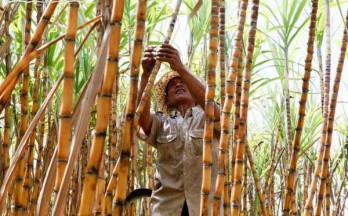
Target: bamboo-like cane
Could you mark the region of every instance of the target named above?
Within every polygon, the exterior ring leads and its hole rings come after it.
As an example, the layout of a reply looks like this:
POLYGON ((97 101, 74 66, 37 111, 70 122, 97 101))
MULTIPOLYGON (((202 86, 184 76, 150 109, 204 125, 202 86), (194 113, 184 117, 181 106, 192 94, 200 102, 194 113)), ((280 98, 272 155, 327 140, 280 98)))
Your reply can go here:
MULTIPOLYGON (((56 7, 59 2, 59 0, 55 1, 51 1, 47 7, 37 27, 37 28, 28 44, 20 61, 19 62, 23 61, 25 57, 26 56, 35 49, 42 36, 43 33, 56 7)), ((4 106, 7 102, 11 94, 8 92, 12 92, 19 77, 19 74, 23 71, 21 70, 17 70, 19 71, 12 72, 5 78, 3 82, 0 86, 0 96, 1 94, 0 103, 0 114, 3 110, 4 106), (6 89, 7 89, 8 95, 7 93, 3 99, 3 96, 2 96, 6 89), (15 80, 16 81, 8 82, 11 80, 15 80)))
POLYGON ((106 181, 104 175, 105 169, 105 165, 103 161, 105 160, 105 154, 103 154, 102 157, 102 161, 100 164, 100 166, 98 176, 96 192, 96 197, 95 206, 94 210, 93 215, 102 215, 102 206, 103 194, 105 189, 106 181))
POLYGON ((247 141, 245 141, 246 143, 246 153, 250 167, 254 181, 256 190, 259 200, 262 212, 264 216, 270 215, 269 214, 269 212, 266 207, 265 202, 264 196, 262 191, 261 190, 261 185, 259 181, 259 176, 258 178, 257 173, 253 157, 249 147, 249 145, 247 141))
POLYGON ((69 149, 71 138, 71 115, 73 108, 73 95, 71 91, 74 89, 74 64, 75 60, 74 56, 75 48, 75 41, 77 28, 78 14, 79 3, 76 1, 71 1, 69 4, 69 17, 67 25, 66 38, 65 36, 66 45, 64 59, 65 59, 64 70, 63 90, 62 95, 62 101, 60 109, 59 118, 58 147, 58 159, 56 180, 54 190, 55 188, 55 193, 58 193, 60 188, 66 165, 68 160, 69 154, 69 149))
POLYGON ((243 180, 242 199, 242 209, 240 215, 242 216, 246 216, 247 214, 247 204, 248 186, 248 169, 247 162, 248 164, 247 155, 246 153, 244 157, 243 174, 243 180))
MULTIPOLYGON (((36 134, 37 130, 35 128, 33 132, 33 133, 30 139, 29 138, 28 151, 28 155, 24 181, 22 190, 23 190, 22 194, 23 198, 23 205, 25 202, 26 206, 27 206, 32 203, 28 203, 31 199, 32 194, 30 193, 32 186, 33 179, 32 178, 32 174, 34 167, 34 155, 35 151, 34 147, 36 138, 36 134)), ((39 56, 36 60, 34 68, 34 76, 35 78, 33 90, 33 96, 32 112, 31 110, 32 116, 35 116, 39 106, 38 102, 39 98, 40 73, 38 70, 41 60, 39 56)), ((40 169, 39 166, 36 166, 35 169, 40 169)))
MULTIPOLYGON (((24 214, 26 206, 26 202, 28 194, 24 193, 22 186, 29 186, 28 183, 30 182, 24 182, 25 168, 25 158, 29 156, 27 156, 28 152, 26 152, 25 156, 23 155, 19 162, 19 166, 17 170, 15 186, 15 201, 14 203, 15 207, 12 212, 15 214, 24 214)), ((20 122, 20 127, 19 132, 20 130, 19 141, 16 143, 19 144, 28 126, 28 106, 29 100, 28 102, 29 79, 29 65, 21 72, 23 73, 21 86, 22 86, 20 93, 21 113, 20 122)), ((27 0, 26 5, 26 21, 25 26, 24 41, 25 47, 28 47, 30 39, 31 22, 32 6, 32 2, 27 0)), ((27 149, 30 149, 29 145, 27 149)))
POLYGON ((79 178, 78 177, 79 172, 80 160, 79 163, 76 164, 72 177, 70 191, 71 189, 71 191, 69 199, 69 204, 68 208, 69 210, 68 215, 76 215, 77 213, 77 208, 76 208, 78 201, 77 201, 79 193, 78 190, 78 183, 79 178))
POLYGON ((310 160, 309 159, 307 163, 305 163, 305 172, 304 179, 303 196, 303 202, 301 212, 305 211, 304 210, 305 204, 308 197, 308 191, 311 180, 312 169, 312 165, 310 160))
POLYGON ((307 97, 309 89, 309 81, 311 73, 311 64, 312 62, 314 49, 315 31, 317 14, 318 2, 317 0, 312 0, 312 7, 309 31, 309 36, 307 46, 308 44, 307 50, 307 54, 305 62, 305 72, 303 76, 302 91, 300 101, 299 100, 300 106, 298 112, 299 117, 298 118, 295 135, 293 142, 293 146, 291 154, 289 170, 287 176, 285 192, 285 197, 283 201, 283 215, 289 215, 291 208, 291 198, 296 186, 294 181, 295 177, 296 168, 298 159, 298 153, 300 149, 300 145, 302 130, 304 122, 305 113, 307 97))
MULTIPOLYGON (((45 127, 45 118, 46 117, 42 116, 38 128, 38 147, 37 152, 35 172, 33 178, 34 178, 33 183, 33 190, 31 195, 28 210, 29 208, 29 215, 34 215, 37 202, 37 199, 39 191, 41 175, 42 163, 42 155, 43 143, 45 127)), ((35 79, 34 88, 34 94, 37 99, 32 101, 38 105, 38 96, 40 83, 40 79, 42 79, 43 91, 43 98, 46 98, 47 94, 47 54, 44 57, 44 71, 42 76, 39 71, 39 67, 41 60, 41 56, 37 57, 34 69, 34 75, 35 79), (41 78, 43 75, 46 78, 41 78)), ((43 13, 43 3, 38 1, 37 6, 37 22, 39 22, 41 17, 43 13)), ((33 102, 32 112, 35 116, 39 107, 35 107, 33 102)), ((33 146, 35 140, 33 135, 30 141, 33 146)), ((33 152, 32 150, 28 152, 33 152)), ((41 47, 41 42, 40 45, 41 47)))
MULTIPOLYGON (((211 188, 212 157, 212 144, 214 133, 214 123, 215 119, 214 112, 214 108, 215 100, 214 102, 216 81, 215 79, 216 75, 215 73, 217 62, 217 48, 218 44, 219 20, 219 0, 212 0, 211 4, 211 23, 209 37, 210 37, 209 44, 209 48, 208 69, 206 82, 207 86, 205 93, 205 122, 203 140, 203 170, 201 190, 200 213, 202 215, 208 215, 208 201, 211 188)), ((222 170, 225 168, 224 163, 225 159, 226 147, 225 147, 221 156, 222 158, 222 170)), ((221 196, 224 184, 222 182, 221 186, 219 199, 221 199, 221 196)))
POLYGON ((97 101, 97 121, 93 140, 86 170, 86 175, 83 186, 79 211, 79 215, 91 215, 93 208, 95 199, 95 195, 98 173, 102 156, 108 121, 108 116, 110 108, 110 101, 112 94, 112 89, 115 77, 115 74, 117 74, 118 68, 119 48, 121 36, 121 24, 123 16, 124 4, 124 0, 116 0, 114 1, 110 24, 110 36, 108 41, 109 45, 108 52, 107 63, 104 74, 103 82, 97 101))
POLYGON ((220 77, 220 103, 222 108, 224 106, 226 91, 225 86, 226 88, 226 80, 225 61, 226 63, 225 56, 225 0, 220 0, 219 15, 219 57, 220 77))
MULTIPOLYGON (((224 105, 226 94, 226 73, 225 40, 225 0, 220 0, 219 15, 219 55, 220 77, 220 102, 222 108, 224 105)), ((230 149, 228 147, 228 143, 227 146, 227 152, 225 155, 225 163, 224 161, 226 173, 225 174, 225 178, 227 177, 227 181, 225 180, 225 182, 223 186, 224 187, 223 200, 224 206, 223 204, 224 209, 223 211, 227 213, 229 211, 228 207, 229 203, 229 194, 228 190, 229 186, 229 167, 228 158, 230 153, 230 149)), ((217 213, 220 214, 220 209, 219 207, 217 213)), ((216 212, 216 210, 217 209, 213 209, 213 212, 216 212)), ((214 208, 214 204, 213 203, 213 208, 214 208)))
POLYGON ((253 0, 251 19, 251 27, 249 31, 247 52, 246 59, 246 64, 244 69, 243 84, 242 88, 241 105, 241 112, 239 128, 238 134, 238 138, 236 152, 236 163, 234 172, 234 176, 231 197, 232 206, 231 207, 231 215, 238 215, 240 211, 240 206, 241 184, 241 179, 243 160, 246 144, 246 128, 248 111, 249 93, 250 86, 252 65, 254 46, 256 32, 259 4, 259 0, 253 0))
MULTIPOLYGON (((329 175, 329 168, 330 152, 332 139, 332 135, 334 124, 335 113, 337 101, 338 94, 342 73, 345 57, 347 46, 348 35, 347 34, 346 27, 344 30, 342 41, 340 54, 338 64, 336 70, 336 74, 331 96, 330 103, 327 131, 323 154, 324 156, 323 161, 324 161, 321 165, 320 177, 320 181, 317 200, 317 205, 315 210, 314 215, 320 215, 321 213, 322 203, 324 196, 325 189, 326 183, 325 183, 329 175)), ((348 13, 347 11, 345 27, 348 26, 348 13)))
MULTIPOLYGON (((11 106, 7 105, 5 110, 4 121, 4 131, 2 147, 3 147, 2 151, 3 151, 4 172, 4 175, 9 167, 10 161, 9 148, 10 150, 10 107, 11 106)), ((12 61, 11 60, 11 54, 9 46, 7 49, 7 54, 5 58, 5 66, 7 76, 10 73, 12 61)), ((9 12, 6 12, 5 17, 5 21, 6 25, 5 26, 6 38, 10 37, 9 28, 9 21, 8 23, 9 16, 9 12)))
POLYGON ((248 198, 249 196, 249 207, 250 209, 249 214, 251 215, 255 215, 255 210, 254 195, 254 189, 252 184, 250 184, 248 190, 249 188, 248 198))
POLYGON ((331 211, 330 213, 331 207, 331 185, 332 181, 331 183, 331 178, 330 178, 326 180, 325 197, 325 208, 324 215, 326 216, 330 216, 331 214, 330 215, 331 211))
POLYGON ((230 123, 230 114, 233 102, 235 89, 235 81, 240 59, 242 54, 242 39, 244 30, 244 26, 246 18, 246 11, 248 4, 248 0, 243 0, 240 5, 239 12, 238 28, 236 36, 234 40, 234 49, 232 55, 232 60, 227 78, 226 87, 226 94, 220 120, 221 126, 221 132, 219 145, 218 166, 219 171, 215 187, 213 207, 213 215, 217 213, 217 209, 219 206, 219 201, 221 198, 223 188, 225 180, 225 166, 224 161, 226 152, 228 149, 229 127, 230 123))
POLYGON ((117 102, 119 89, 118 85, 119 81, 119 75, 116 75, 115 81, 114 84, 112 96, 111 115, 111 120, 109 126, 109 132, 110 130, 109 139, 109 176, 113 175, 112 174, 113 168, 115 167, 118 156, 117 143, 120 143, 117 138, 118 133, 117 128, 117 102))
POLYGON ((106 215, 111 215, 112 211, 112 200, 113 190, 115 187, 117 183, 117 179, 120 171, 120 157, 119 157, 117 162, 113 169, 113 171, 110 179, 107 186, 106 191, 104 195, 103 212, 106 215))
MULTIPOLYGON (((146 101, 150 99, 151 90, 154 85, 155 79, 160 68, 162 62, 157 60, 156 61, 155 65, 152 71, 147 84, 141 97, 141 99, 139 103, 135 113, 134 124, 134 128, 137 128, 139 123, 140 116, 141 116, 145 107, 146 101)), ((175 6, 174 10, 171 16, 171 20, 168 28, 166 37, 164 41, 164 44, 169 44, 170 41, 172 36, 177 18, 178 13, 181 5, 182 0, 177 0, 175 6)))
POLYGON ((120 155, 120 171, 116 188, 116 192, 113 201, 113 215, 122 215, 123 209, 123 205, 126 197, 127 187, 127 180, 128 174, 129 160, 131 156, 131 149, 134 148, 134 118, 136 109, 137 93, 137 89, 140 66, 142 45, 144 35, 145 31, 145 24, 146 16, 147 0, 139 0, 138 4, 134 37, 135 37, 134 42, 132 55, 131 59, 130 74, 130 88, 128 94, 128 99, 125 113, 126 119, 124 128, 123 133, 122 147, 120 155))

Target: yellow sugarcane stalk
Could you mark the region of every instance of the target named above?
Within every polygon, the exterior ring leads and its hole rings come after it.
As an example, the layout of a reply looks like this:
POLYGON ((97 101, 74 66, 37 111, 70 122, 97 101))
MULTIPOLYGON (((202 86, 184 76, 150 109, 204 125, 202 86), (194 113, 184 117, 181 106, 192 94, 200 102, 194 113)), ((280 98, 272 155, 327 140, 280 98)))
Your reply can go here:
POLYGON ((138 79, 139 75, 140 67, 142 44, 145 31, 145 26, 147 6, 147 0, 139 0, 138 5, 136 19, 136 23, 134 37, 135 37, 134 42, 130 68, 130 88, 128 94, 128 99, 126 107, 125 116, 126 116, 124 129, 123 132, 123 138, 121 147, 120 160, 120 172, 118 178, 115 195, 113 199, 113 215, 122 215, 123 209, 123 204, 126 198, 127 186, 128 171, 129 165, 129 160, 131 156, 131 149, 134 148, 134 119, 136 108, 138 79))
MULTIPOLYGON (((212 162, 212 143, 214 135, 214 120, 215 122, 214 108, 215 86, 216 82, 215 78, 216 76, 215 72, 217 63, 217 48, 218 44, 219 20, 219 0, 212 0, 211 5, 211 15, 209 48, 210 48, 208 61, 208 65, 207 80, 206 79, 207 87, 205 93, 205 122, 203 140, 203 170, 201 190, 200 213, 202 215, 208 215, 208 201, 210 192, 211 184, 212 162)), ((225 155, 222 155, 223 159, 225 158, 225 155)))
MULTIPOLYGON (((25 160, 28 156, 28 149, 26 154, 22 156, 21 160, 19 162, 19 167, 17 171, 15 186, 15 199, 13 211, 13 215, 23 215, 26 207, 26 201, 29 194, 24 192, 22 186, 25 185, 29 186, 28 181, 24 182, 25 176, 24 178, 26 168, 25 164, 25 160)), ((21 113, 20 122, 20 127, 19 132, 20 130, 19 139, 16 145, 18 145, 22 138, 27 128, 29 119, 28 118, 28 107, 29 103, 28 99, 29 81, 29 65, 22 71, 22 81, 21 85, 22 87, 20 93, 21 113)), ((28 47, 30 39, 31 22, 32 6, 32 2, 28 1, 26 3, 26 18, 24 39, 25 47, 28 47)), ((29 150, 31 148, 28 146, 29 150)))
POLYGON ((110 102, 112 94, 112 89, 115 77, 118 71, 119 48, 121 36, 121 25, 123 16, 124 4, 124 0, 114 0, 110 24, 110 34, 108 42, 109 44, 108 51, 107 64, 105 68, 102 86, 97 101, 97 121, 93 140, 86 170, 86 175, 83 186, 79 211, 78 215, 91 215, 93 210, 95 198, 95 194, 98 175, 98 170, 100 166, 101 158, 103 150, 110 107, 110 102))
MULTIPOLYGON (((246 11, 248 3, 248 0, 245 0, 240 4, 238 24, 238 28, 236 36, 234 40, 234 49, 232 55, 232 60, 229 71, 226 84, 226 94, 220 120, 221 126, 221 132, 219 146, 218 163, 218 167, 219 171, 215 187, 213 207, 213 214, 217 214, 217 210, 219 207, 219 201, 222 195, 225 179, 225 164, 224 164, 226 152, 228 149, 228 141, 230 134, 229 130, 230 122, 230 114, 233 102, 234 97, 235 85, 236 73, 238 69, 239 64, 239 60, 242 54, 242 40, 244 29, 244 25, 246 17, 246 11)), ((228 193, 228 191, 225 192, 228 193)))
POLYGON ((259 4, 259 0, 253 0, 251 19, 251 27, 249 31, 247 52, 246 59, 246 64, 244 70, 241 101, 241 111, 239 127, 238 135, 237 148, 235 149, 236 153, 236 163, 234 172, 234 176, 231 197, 232 206, 231 207, 231 215, 234 216, 239 214, 240 210, 241 181, 242 177, 242 172, 244 156, 246 145, 246 131, 248 111, 249 93, 251 78, 252 62, 253 58, 254 46, 256 31, 258 14, 259 4))
POLYGON ((298 157, 298 153, 300 149, 300 145, 302 130, 304 122, 305 112, 307 97, 309 89, 309 82, 311 71, 311 62, 312 64, 314 46, 313 45, 315 38, 315 32, 317 12, 318 4, 317 0, 312 0, 312 7, 310 27, 308 42, 307 54, 306 59, 305 72, 303 76, 302 92, 300 102, 299 113, 299 117, 297 123, 295 135, 293 142, 293 146, 291 154, 289 170, 288 171, 286 183, 286 191, 283 208, 283 215, 287 215, 290 213, 292 201, 292 194, 294 191, 296 186, 294 181, 298 157))
POLYGON ((75 41, 77 28, 78 14, 79 3, 76 1, 71 1, 69 4, 69 16, 65 40, 66 42, 65 57, 63 86, 62 99, 62 103, 60 109, 60 113, 58 139, 58 157, 57 172, 55 186, 55 193, 59 193, 58 192, 60 188, 61 182, 69 155, 70 144, 71 136, 71 115, 73 108, 73 95, 72 91, 74 88, 74 64, 75 60, 74 56, 75 46, 75 41))
MULTIPOLYGON (((329 181, 328 176, 329 178, 329 168, 330 154, 332 139, 332 134, 334 126, 335 113, 337 101, 338 93, 340 85, 345 58, 347 47, 347 43, 348 37, 346 28, 344 28, 344 31, 338 63, 336 70, 336 74, 331 96, 329 108, 329 112, 328 123, 323 155, 324 155, 323 162, 321 165, 320 177, 320 181, 317 199, 316 207, 314 215, 320 215, 321 213, 325 190, 326 185, 326 181, 329 181)), ((348 11, 347 13, 345 27, 348 27, 348 11)))

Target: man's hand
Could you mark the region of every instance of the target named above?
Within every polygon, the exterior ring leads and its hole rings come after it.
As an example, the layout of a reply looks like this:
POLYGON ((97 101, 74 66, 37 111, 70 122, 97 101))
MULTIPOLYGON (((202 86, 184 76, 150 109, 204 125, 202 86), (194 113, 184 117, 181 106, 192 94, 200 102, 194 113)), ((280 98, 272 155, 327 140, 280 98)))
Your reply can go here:
POLYGON ((172 70, 177 71, 178 73, 185 68, 185 67, 181 61, 180 56, 180 55, 177 49, 176 49, 172 46, 168 44, 163 44, 159 49, 157 52, 156 56, 156 60, 157 60, 169 63, 170 66, 172 70))
POLYGON ((155 58, 155 54, 156 50, 154 49, 157 48, 153 46, 148 48, 144 51, 144 56, 142 60, 142 62, 143 72, 149 75, 152 71, 154 67, 156 62, 155 58))

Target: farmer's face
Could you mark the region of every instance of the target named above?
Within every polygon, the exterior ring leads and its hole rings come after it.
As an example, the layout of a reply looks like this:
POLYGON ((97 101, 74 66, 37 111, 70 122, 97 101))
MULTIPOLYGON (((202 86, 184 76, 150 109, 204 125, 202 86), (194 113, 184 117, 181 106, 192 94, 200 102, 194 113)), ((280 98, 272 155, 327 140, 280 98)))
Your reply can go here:
POLYGON ((179 105, 185 103, 189 103, 193 102, 194 104, 194 100, 191 94, 186 85, 181 79, 180 77, 175 77, 168 82, 166 89, 166 102, 168 106, 176 108, 179 105))

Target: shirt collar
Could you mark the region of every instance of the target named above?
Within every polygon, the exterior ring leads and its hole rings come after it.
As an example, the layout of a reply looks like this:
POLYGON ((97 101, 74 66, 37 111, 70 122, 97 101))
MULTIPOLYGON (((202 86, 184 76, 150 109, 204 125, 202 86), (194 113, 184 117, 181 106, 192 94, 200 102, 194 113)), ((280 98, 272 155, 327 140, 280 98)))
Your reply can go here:
MULTIPOLYGON (((200 106, 197 105, 187 110, 185 116, 190 117, 191 117, 197 113, 201 109, 200 106)), ((182 115, 181 114, 178 110, 172 110, 169 115, 171 118, 175 118, 182 115)))

